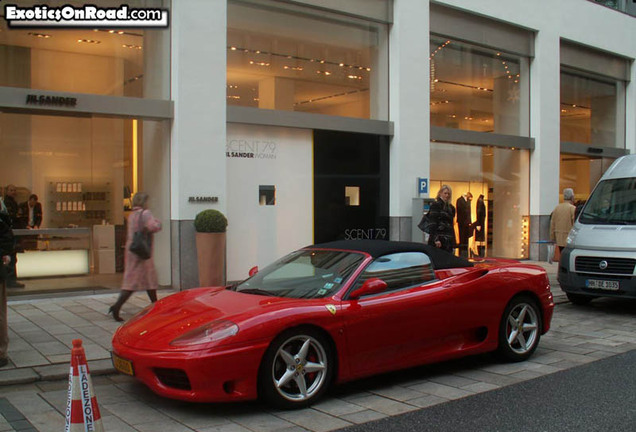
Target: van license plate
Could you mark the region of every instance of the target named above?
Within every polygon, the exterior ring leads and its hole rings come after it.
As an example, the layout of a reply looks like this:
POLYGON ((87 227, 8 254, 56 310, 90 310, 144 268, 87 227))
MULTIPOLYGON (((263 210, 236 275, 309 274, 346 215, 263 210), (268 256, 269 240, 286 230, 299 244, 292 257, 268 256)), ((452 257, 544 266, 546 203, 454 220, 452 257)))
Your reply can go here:
POLYGON ((586 287, 590 289, 598 289, 602 290, 615 291, 619 290, 619 281, 602 280, 588 279, 586 281, 586 287))
POLYGON ((122 373, 132 376, 134 376, 134 372, 132 362, 128 360, 122 358, 118 356, 113 353, 112 355, 112 359, 115 369, 122 373))

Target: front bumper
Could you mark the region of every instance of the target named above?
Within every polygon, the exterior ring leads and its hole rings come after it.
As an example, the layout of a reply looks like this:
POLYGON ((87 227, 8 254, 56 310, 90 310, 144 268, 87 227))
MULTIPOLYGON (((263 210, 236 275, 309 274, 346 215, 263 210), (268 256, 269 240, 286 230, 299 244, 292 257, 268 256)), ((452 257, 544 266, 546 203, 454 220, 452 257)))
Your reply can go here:
POLYGON ((615 254, 608 252, 579 250, 566 247, 562 253, 558 269, 557 279, 563 291, 567 293, 597 297, 610 297, 629 298, 636 299, 636 275, 632 274, 603 274, 600 270, 596 273, 575 271, 575 259, 579 256, 590 256, 608 260, 615 259, 630 259, 632 254, 625 255, 624 253, 615 254), (618 289, 588 288, 588 280, 615 281, 618 285, 618 289))
POLYGON ((262 357, 267 347, 266 342, 248 346, 229 347, 216 351, 203 350, 199 351, 175 352, 146 351, 127 347, 113 339, 113 354, 121 358, 132 362, 134 377, 142 382, 159 395, 174 399, 201 402, 225 402, 257 399, 258 371, 262 357))

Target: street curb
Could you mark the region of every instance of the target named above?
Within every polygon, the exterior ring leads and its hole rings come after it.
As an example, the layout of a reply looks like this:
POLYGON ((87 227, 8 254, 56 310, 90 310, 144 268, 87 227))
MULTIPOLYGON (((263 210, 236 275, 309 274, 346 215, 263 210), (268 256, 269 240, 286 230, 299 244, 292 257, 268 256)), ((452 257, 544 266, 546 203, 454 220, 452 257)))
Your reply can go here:
MULTIPOLYGON (((44 366, 40 366, 12 369, 0 370, 0 387, 5 386, 24 384, 28 384, 43 381, 54 381, 67 380, 69 376, 70 364, 61 363, 44 366)), ((91 375, 108 375, 117 373, 112 364, 111 359, 101 359, 88 362, 88 367, 91 375)))

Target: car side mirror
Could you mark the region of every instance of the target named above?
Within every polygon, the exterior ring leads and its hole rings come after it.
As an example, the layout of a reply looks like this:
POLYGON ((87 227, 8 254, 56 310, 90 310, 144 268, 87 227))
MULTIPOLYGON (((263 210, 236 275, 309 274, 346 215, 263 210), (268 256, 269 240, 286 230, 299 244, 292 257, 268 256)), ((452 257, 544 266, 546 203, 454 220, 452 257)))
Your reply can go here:
POLYGON ((353 300, 358 299, 363 296, 381 293, 387 290, 388 286, 386 282, 378 278, 372 278, 365 281, 361 287, 355 290, 350 294, 349 298, 353 300))
POLYGON ((258 266, 253 266, 249 271, 249 276, 251 277, 258 273, 259 269, 258 266))

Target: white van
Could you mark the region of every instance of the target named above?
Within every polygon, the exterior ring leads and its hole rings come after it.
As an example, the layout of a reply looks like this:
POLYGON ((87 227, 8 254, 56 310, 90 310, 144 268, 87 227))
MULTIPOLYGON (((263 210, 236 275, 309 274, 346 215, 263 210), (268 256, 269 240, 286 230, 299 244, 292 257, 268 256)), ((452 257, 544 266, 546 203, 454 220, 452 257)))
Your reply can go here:
POLYGON ((597 184, 579 215, 567 239, 567 245, 562 252, 558 272, 558 280, 562 289, 573 304, 584 304, 599 296, 630 298, 636 298, 636 155, 627 155, 616 160, 605 173, 597 184))

